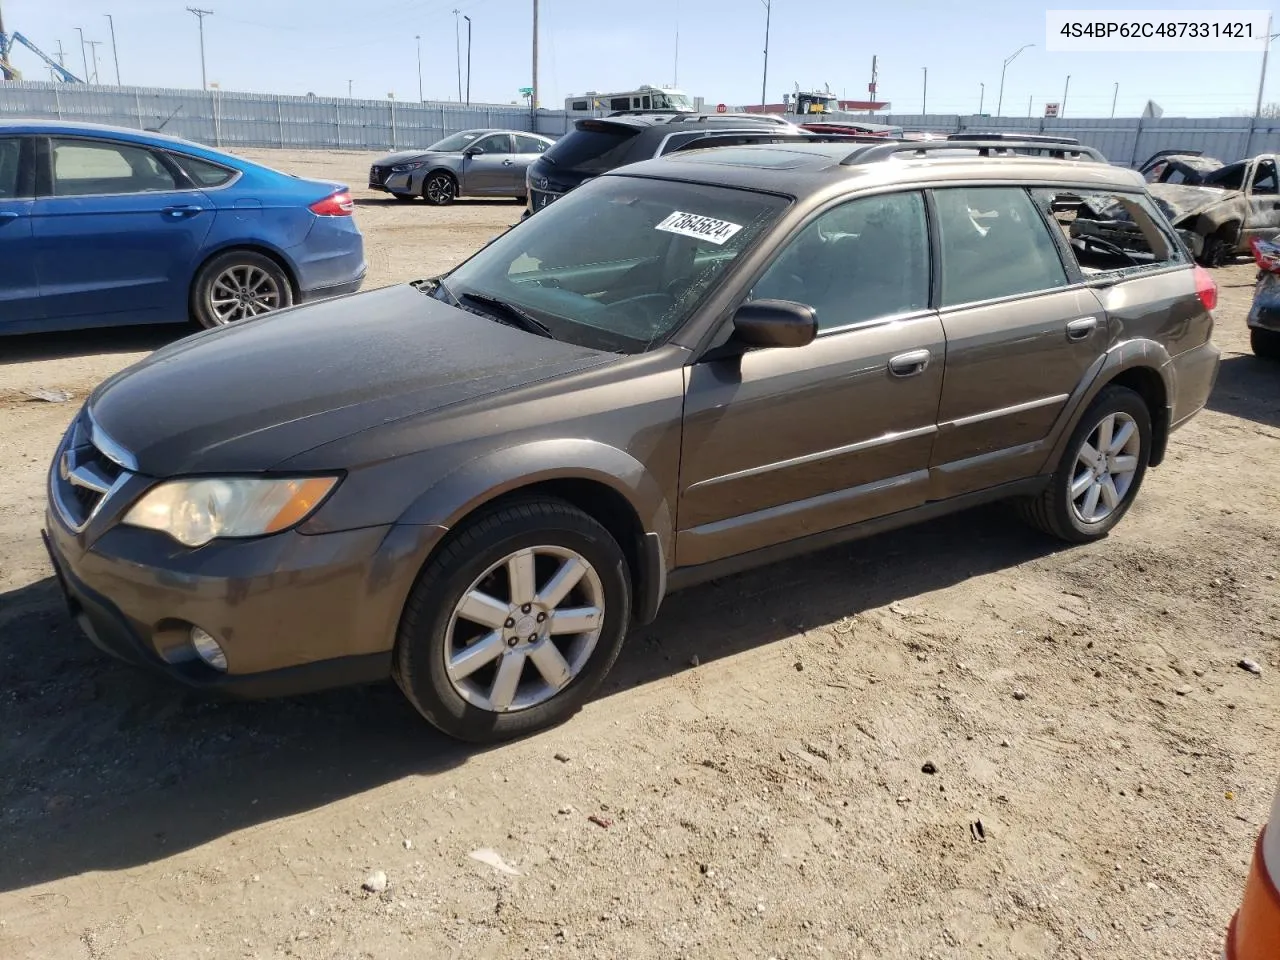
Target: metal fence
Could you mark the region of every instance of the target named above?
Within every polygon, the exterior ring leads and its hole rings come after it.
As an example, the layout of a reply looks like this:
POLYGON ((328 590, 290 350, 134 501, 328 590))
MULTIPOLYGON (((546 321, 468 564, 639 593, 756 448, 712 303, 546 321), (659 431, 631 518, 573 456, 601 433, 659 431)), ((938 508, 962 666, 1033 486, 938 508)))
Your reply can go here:
POLYGON ((529 109, 511 105, 463 105, 458 103, 320 98, 316 97, 131 87, 111 87, 39 82, 0 83, 0 118, 55 119, 102 123, 139 129, 163 127, 163 132, 221 148, 262 147, 380 151, 424 147, 454 132, 475 127, 531 128, 529 109))
MULTIPOLYGON (((149 88, 77 85, 42 82, 0 83, 0 116, 98 122, 136 128, 163 128, 165 132, 222 148, 262 147, 380 151, 424 147, 454 132, 479 126, 531 130, 530 111, 519 105, 464 105, 454 102, 409 102, 149 88)), ((1280 152, 1280 120, 1230 117, 1220 118, 1100 119, 987 117, 948 115, 894 115, 871 117, 876 122, 898 124, 906 129, 948 132, 999 130, 1070 135, 1102 151, 1112 162, 1132 167, 1161 149, 1196 149, 1227 162, 1262 152, 1280 152)), ((536 131, 553 137, 565 133, 571 122, 563 111, 538 111, 536 131)))

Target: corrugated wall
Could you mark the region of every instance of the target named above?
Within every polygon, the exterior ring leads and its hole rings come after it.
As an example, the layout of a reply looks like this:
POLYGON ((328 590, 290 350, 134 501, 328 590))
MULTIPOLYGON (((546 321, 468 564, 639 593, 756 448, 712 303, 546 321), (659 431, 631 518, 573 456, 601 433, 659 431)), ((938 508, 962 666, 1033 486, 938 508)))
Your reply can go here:
POLYGON ((219 147, 281 147, 311 149, 389 150, 427 146, 452 132, 478 127, 530 128, 529 110, 512 105, 471 105, 266 95, 227 92, 23 82, 0 84, 0 117, 87 121, 136 128, 158 128, 163 124, 163 132, 219 147))
MULTIPOLYGON (((225 92, 21 82, 0 84, 0 117, 79 120, 150 129, 165 124, 163 131, 218 147, 281 147, 303 149, 385 150, 424 147, 451 133, 474 127, 532 128, 528 109, 512 105, 462 105, 455 102, 409 102, 286 96, 225 92)), ((950 132, 993 130, 1054 133, 1075 137, 1099 149, 1114 163, 1133 166, 1161 149, 1196 149, 1227 162, 1261 152, 1280 152, 1280 120, 1236 118, 1099 119, 893 115, 870 118, 914 130, 950 132)), ((553 137, 565 133, 569 123, 563 111, 539 111, 537 131, 553 137)))

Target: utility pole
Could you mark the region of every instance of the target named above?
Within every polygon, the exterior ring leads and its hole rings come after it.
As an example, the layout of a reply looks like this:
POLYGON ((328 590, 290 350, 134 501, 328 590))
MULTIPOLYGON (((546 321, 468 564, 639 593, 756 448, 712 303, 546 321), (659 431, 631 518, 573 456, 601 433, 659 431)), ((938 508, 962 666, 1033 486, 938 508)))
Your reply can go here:
POLYGON ((1029 95, 1028 104, 1027 117, 1031 119, 1032 113, 1032 103, 1033 95, 1029 95))
POLYGON ((675 43, 674 54, 673 77, 673 86, 678 87, 679 35, 679 0, 676 0, 675 21, 675 43))
POLYGON ((460 43, 460 22, 458 18, 460 11, 456 8, 452 11, 455 16, 455 55, 457 74, 458 98, 459 102, 463 100, 462 87, 461 62, 460 43))
POLYGON ((463 18, 468 23, 468 40, 466 64, 466 103, 469 105, 471 101, 470 94, 471 60, 472 38, 472 22, 469 16, 463 14, 463 18))
POLYGON ((927 67, 922 67, 923 73, 922 106, 922 116, 927 115, 927 67))
POLYGON ((86 44, 92 48, 93 64, 93 76, 92 83, 96 84, 100 83, 98 65, 99 59, 97 53, 96 47, 102 43, 101 41, 86 41, 86 44))
POLYGON ((348 79, 348 98, 351 99, 353 95, 353 80, 348 79))
POLYGON ((105 15, 109 22, 110 28, 111 41, 117 86, 121 85, 119 69, 118 55, 112 14, 105 15))
POLYGON ((203 31, 203 20, 205 16, 212 15, 213 11, 204 9, 187 7, 186 9, 198 18, 199 22, 200 47, 201 55, 202 89, 208 89, 206 75, 204 38, 203 31))
POLYGON ((1270 14, 1268 18, 1267 37, 1265 43, 1260 76, 1257 99, 1254 116, 1256 118, 1261 116, 1268 57, 1271 40, 1280 35, 1271 33, 1272 19, 1270 14))
POLYGON ((75 28, 79 35, 82 55, 82 63, 84 70, 85 83, 89 83, 89 73, 87 57, 85 49, 85 42, 82 28, 77 27, 75 28))
POLYGON ((538 70, 538 0, 533 0, 532 64, 532 77, 530 101, 531 111, 531 131, 537 133, 538 70))
POLYGON ((980 100, 978 114, 982 116, 985 97, 985 83, 980 82, 980 100))
POLYGON ((767 99, 766 95, 767 85, 768 51, 770 32, 771 8, 771 0, 762 0, 766 8, 766 28, 763 65, 761 103, 762 113, 767 107, 767 99))
POLYGON ((1070 75, 1067 75, 1064 87, 1064 92, 1058 115, 1060 118, 1065 116, 1065 109, 1069 87, 1070 75))
MULTIPOLYGON (((60 66, 65 67, 65 63, 64 52, 62 48, 62 42, 58 40, 57 58, 60 66)), ((0 30, 2 30, 2 24, 0 24, 0 30)))
POLYGON ((1007 67, 1021 52, 1035 44, 1032 43, 1024 45, 1003 61, 998 99, 997 112, 997 116, 1001 116, 1005 74, 1007 67))
POLYGON ((1118 97, 1118 82, 1114 83, 1113 102, 1111 108, 1111 118, 1115 117, 1116 104, 1118 97))
POLYGON ((421 55, 421 40, 420 35, 415 35, 415 39, 417 46, 418 76, 418 81, 419 97, 420 103, 425 102, 423 91, 422 66, 421 55))

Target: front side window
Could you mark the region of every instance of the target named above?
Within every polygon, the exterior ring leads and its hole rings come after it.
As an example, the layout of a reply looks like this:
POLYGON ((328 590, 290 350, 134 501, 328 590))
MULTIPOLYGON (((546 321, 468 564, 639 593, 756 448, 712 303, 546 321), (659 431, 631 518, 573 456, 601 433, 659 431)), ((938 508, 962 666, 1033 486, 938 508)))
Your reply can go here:
POLYGON ((1067 277, 1055 243, 1040 214, 1025 190, 1014 187, 965 187, 934 190, 941 247, 942 307, 1055 289, 1067 285, 1067 277))
POLYGON ((177 190, 177 185, 172 175, 152 152, 147 149, 126 144, 92 141, 53 139, 52 144, 53 172, 53 195, 58 196, 75 196, 129 194, 177 190))
POLYGON ((0 138, 0 199, 15 198, 18 194, 18 171, 21 148, 21 140, 16 138, 0 138))
POLYGON ((1271 160, 1262 160, 1258 163, 1253 183, 1253 194, 1274 195, 1278 193, 1277 172, 1275 163, 1271 160))
POLYGON ((820 214, 793 239, 752 288, 751 299, 784 299, 814 307, 820 330, 829 330, 884 317, 925 310, 928 306, 930 285, 928 232, 923 197, 917 192, 880 195, 856 199, 820 214))
POLYGON ((479 140, 474 148, 486 155, 503 154, 509 154, 511 150, 510 139, 507 134, 495 134, 479 140))
POLYGON ((610 109, 616 111, 627 111, 630 107, 630 97, 616 97, 611 99, 610 104, 610 109))
POLYGON ((612 176, 590 181, 499 238, 444 277, 448 293, 464 306, 475 306, 467 294, 502 300, 542 320, 556 338, 586 346, 624 353, 643 352, 678 330, 744 251, 786 208, 788 200, 763 194, 704 185, 612 176))
POLYGON ((1060 191, 1045 188, 1033 190, 1033 196, 1042 210, 1048 212, 1064 235, 1081 272, 1086 278, 1104 273, 1126 273, 1139 269, 1185 262, 1184 254, 1172 240, 1152 200, 1143 193, 1068 190, 1060 191))

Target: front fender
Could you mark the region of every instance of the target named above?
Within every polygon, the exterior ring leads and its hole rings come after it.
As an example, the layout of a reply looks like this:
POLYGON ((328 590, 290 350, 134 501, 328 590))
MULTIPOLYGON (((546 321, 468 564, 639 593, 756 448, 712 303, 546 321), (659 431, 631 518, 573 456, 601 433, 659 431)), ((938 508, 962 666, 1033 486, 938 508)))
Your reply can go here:
POLYGON ((629 502, 645 534, 657 535, 664 557, 672 557, 673 521, 662 483, 639 460, 622 450, 599 441, 580 439, 547 439, 501 449, 467 461, 436 481, 405 510, 399 522, 407 524, 433 524, 451 528, 479 507, 507 493, 545 481, 568 479, 596 482, 610 488, 629 502))
POLYGON ((1052 473, 1064 454, 1067 443, 1087 408, 1105 387, 1126 371, 1143 367, 1154 372, 1160 377, 1164 389, 1165 407, 1164 411, 1153 411, 1153 428, 1155 443, 1152 453, 1152 464, 1158 463, 1163 455, 1171 412, 1170 403, 1176 395, 1176 374, 1168 352, 1159 342, 1144 338, 1136 338, 1115 345, 1097 359, 1089 368, 1065 405, 1049 436, 1048 454, 1041 466, 1040 474, 1052 473))

